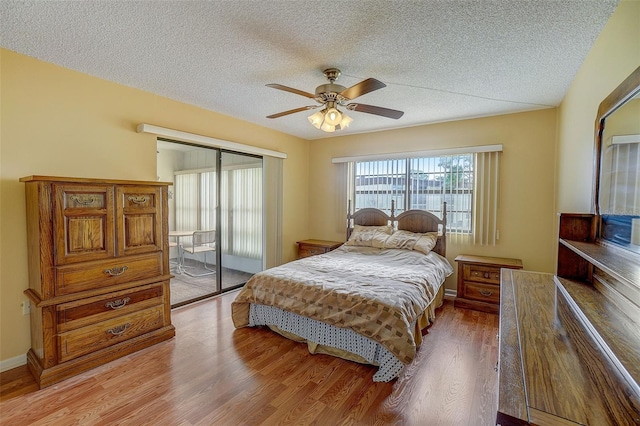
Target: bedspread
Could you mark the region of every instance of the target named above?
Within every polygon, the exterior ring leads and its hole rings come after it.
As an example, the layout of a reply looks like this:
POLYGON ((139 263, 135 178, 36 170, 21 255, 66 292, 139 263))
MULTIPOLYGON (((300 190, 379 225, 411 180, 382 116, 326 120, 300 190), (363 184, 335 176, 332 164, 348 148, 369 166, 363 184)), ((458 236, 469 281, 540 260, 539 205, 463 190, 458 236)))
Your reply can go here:
POLYGON ((249 322, 249 307, 252 303, 272 306, 339 327, 348 328, 383 345, 403 363, 408 364, 414 359, 417 348, 412 325, 434 298, 444 279, 454 271, 446 259, 433 252, 426 255, 416 251, 350 246, 343 246, 331 252, 294 261, 256 274, 246 284, 232 304, 232 318, 236 328, 247 326, 249 322))

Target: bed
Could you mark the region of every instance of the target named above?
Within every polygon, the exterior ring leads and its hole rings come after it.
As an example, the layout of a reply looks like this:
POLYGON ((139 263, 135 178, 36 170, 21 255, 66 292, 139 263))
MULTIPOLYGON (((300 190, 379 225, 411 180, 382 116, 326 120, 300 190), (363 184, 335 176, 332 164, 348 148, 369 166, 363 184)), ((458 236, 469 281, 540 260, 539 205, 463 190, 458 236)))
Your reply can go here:
POLYGON ((444 281, 454 270, 446 259, 446 215, 441 219, 429 212, 418 210, 405 211, 396 217, 392 206, 390 216, 380 210, 368 208, 347 215, 347 242, 329 253, 303 258, 256 274, 246 284, 232 303, 232 317, 235 328, 265 326, 288 338, 307 343, 310 353, 323 353, 379 367, 373 377, 373 381, 391 381, 397 377, 405 366, 413 362, 426 330, 435 317, 435 309, 441 305, 444 297, 444 281))

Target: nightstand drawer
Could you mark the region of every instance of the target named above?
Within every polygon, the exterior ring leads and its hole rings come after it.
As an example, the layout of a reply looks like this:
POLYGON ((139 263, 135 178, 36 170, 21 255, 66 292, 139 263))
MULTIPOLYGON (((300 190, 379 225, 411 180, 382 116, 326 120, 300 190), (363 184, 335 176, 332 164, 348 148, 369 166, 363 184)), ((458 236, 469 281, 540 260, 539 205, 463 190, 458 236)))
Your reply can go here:
POLYGON ((490 284, 499 285, 500 283, 500 267, 495 267, 470 264, 464 264, 463 273, 463 279, 466 281, 470 281, 486 283, 490 284))
POLYGON ((299 247, 298 253, 298 257, 301 258, 307 257, 320 254, 323 254, 327 252, 327 250, 323 248, 319 247, 299 247))
POLYGON ((499 303, 500 299, 500 285, 495 285, 485 284, 473 282, 464 282, 464 291, 463 298, 474 300, 491 303, 499 303))
POLYGON ((298 259, 302 258, 326 253, 335 249, 342 245, 343 243, 334 241, 316 240, 312 239, 308 240, 297 241, 298 247, 298 259))

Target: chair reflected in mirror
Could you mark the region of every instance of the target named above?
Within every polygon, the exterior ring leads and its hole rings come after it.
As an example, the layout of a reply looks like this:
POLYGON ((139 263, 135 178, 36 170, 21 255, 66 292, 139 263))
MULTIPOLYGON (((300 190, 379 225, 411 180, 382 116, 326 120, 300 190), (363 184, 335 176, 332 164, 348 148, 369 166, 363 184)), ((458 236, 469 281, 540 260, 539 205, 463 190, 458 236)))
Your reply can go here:
POLYGON ((209 230, 205 231, 194 231, 192 237, 192 244, 190 245, 185 244, 181 247, 182 251, 182 263, 184 266, 184 252, 189 253, 197 257, 198 254, 202 254, 203 258, 203 265, 206 272, 200 273, 195 273, 184 270, 185 274, 193 277, 197 277, 215 274, 214 263, 212 263, 210 267, 207 263, 207 253, 211 252, 215 252, 215 238, 216 240, 215 230, 209 230))

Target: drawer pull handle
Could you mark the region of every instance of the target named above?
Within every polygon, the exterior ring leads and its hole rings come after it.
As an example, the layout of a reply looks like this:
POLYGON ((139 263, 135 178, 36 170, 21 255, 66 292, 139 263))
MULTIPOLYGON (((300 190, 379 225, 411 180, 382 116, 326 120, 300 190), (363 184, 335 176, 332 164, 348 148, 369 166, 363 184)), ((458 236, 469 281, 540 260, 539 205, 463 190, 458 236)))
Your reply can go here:
POLYGON ((492 291, 480 290, 479 291, 482 296, 488 297, 492 295, 493 293, 492 291))
POLYGON ((129 195, 128 200, 136 204, 143 204, 147 203, 148 199, 148 197, 146 196, 130 196, 129 195))
POLYGON ((107 334, 111 334, 115 336, 119 336, 123 334, 131 325, 130 323, 126 323, 126 324, 115 327, 107 330, 106 332, 107 334))
POLYGON ((72 195, 74 196, 70 196, 70 200, 76 203, 84 206, 88 206, 93 204, 97 201, 96 200, 94 196, 82 196, 72 195))
POLYGON ((123 308, 130 300, 130 299, 131 298, 127 297, 123 299, 118 299, 114 301, 110 301, 104 304, 106 308, 110 308, 115 310, 123 308))
POLYGON ((487 279, 491 278, 490 277, 490 274, 486 272, 484 274, 484 278, 487 279))
POLYGON ((107 269, 103 272, 111 276, 117 276, 122 275, 127 269, 128 271, 128 266, 124 266, 120 267, 116 267, 108 269, 107 269))

